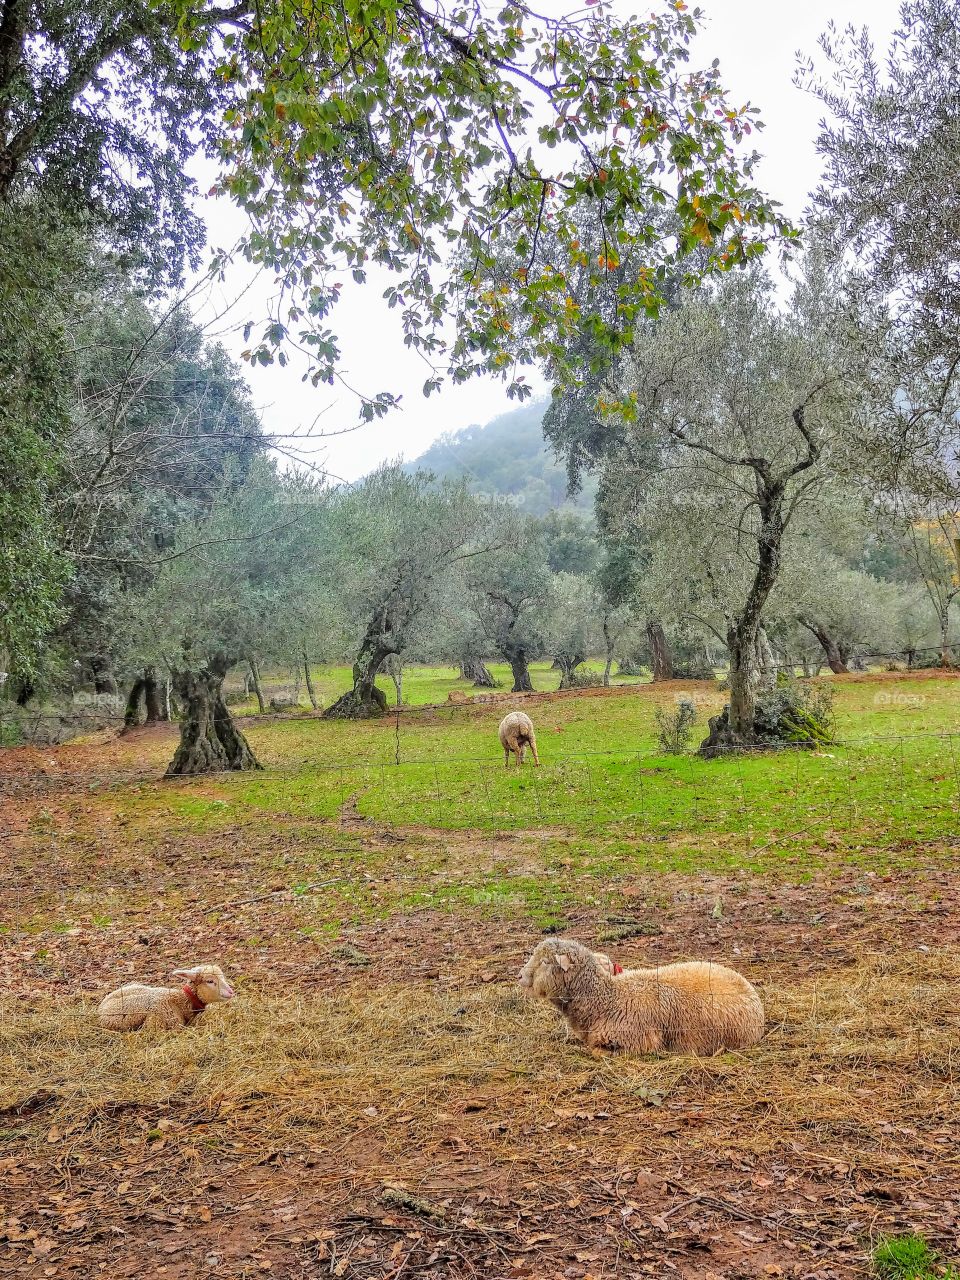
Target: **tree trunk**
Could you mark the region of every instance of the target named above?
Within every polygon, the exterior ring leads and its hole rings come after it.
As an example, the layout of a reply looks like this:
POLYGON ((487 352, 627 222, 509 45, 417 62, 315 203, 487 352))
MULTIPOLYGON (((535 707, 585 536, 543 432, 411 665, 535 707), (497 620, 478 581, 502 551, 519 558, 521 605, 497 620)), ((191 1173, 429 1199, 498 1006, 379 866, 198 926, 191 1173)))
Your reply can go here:
POLYGON ((532 681, 529 672, 526 652, 522 649, 516 649, 504 654, 510 665, 514 680, 512 692, 524 692, 533 691, 532 681))
POLYGON ((319 710, 319 705, 311 674, 308 655, 305 647, 301 648, 305 681, 311 705, 314 711, 319 710))
POLYGON ((93 678, 95 693, 116 695, 118 691, 116 680, 112 671, 109 659, 95 654, 90 661, 93 678))
POLYGON ((482 659, 463 657, 460 663, 460 672, 461 678, 471 680, 476 688, 495 688, 496 684, 491 674, 482 659))
POLYGON ((167 718, 161 700, 159 687, 156 676, 156 671, 153 666, 149 666, 144 669, 143 683, 147 725, 154 724, 167 718))
POLYGON ((661 621, 654 617, 649 617, 646 624, 646 632, 650 650, 652 678, 654 682, 673 679, 673 672, 672 661, 668 642, 661 621))
POLYGON ((124 731, 136 727, 139 723, 140 705, 145 689, 145 679, 141 676, 134 681, 128 696, 124 716, 124 731))
POLYGON ((352 719, 375 718, 383 715, 387 708, 387 696, 375 685, 376 675, 386 658, 397 651, 390 636, 384 632, 379 614, 369 625, 353 669, 353 688, 345 693, 323 713, 325 718, 341 718, 352 719))
POLYGON ((743 610, 730 619, 727 630, 727 641, 730 663, 730 702, 722 713, 710 719, 708 736, 700 746, 700 753, 709 757, 728 749, 742 749, 756 744, 757 658, 762 612, 779 575, 784 524, 782 509, 786 480, 773 482, 757 473, 758 496, 757 503, 762 523, 758 534, 757 557, 754 575, 743 610))
POLYGON ((249 658, 250 672, 253 686, 258 703, 259 713, 264 715, 266 706, 258 661, 254 655, 249 658))
POLYGON ((575 669, 585 661, 585 657, 581 655, 559 654, 555 660, 554 668, 559 668, 561 675, 559 690, 575 687, 575 669))
POLYGON ((146 712, 145 723, 149 725, 168 718, 160 699, 160 692, 156 677, 156 672, 154 666, 148 666, 132 685, 127 701, 124 716, 124 731, 137 726, 140 719, 140 705, 143 700, 146 712))
POLYGON ((831 636, 822 625, 802 614, 797 616, 797 621, 815 636, 823 649, 828 664, 832 672, 836 674, 848 674, 848 668, 845 657, 840 648, 831 636))
POLYGON ((615 639, 611 636, 608 617, 604 616, 602 625, 606 651, 606 658, 603 676, 603 683, 604 687, 609 687, 612 665, 614 657, 615 639))
POLYGON ((177 670, 173 672, 174 687, 182 709, 180 725, 181 740, 173 759, 166 772, 166 777, 187 776, 230 770, 244 770, 261 768, 245 737, 233 720, 222 696, 223 681, 230 664, 223 658, 215 658, 201 671, 177 670))

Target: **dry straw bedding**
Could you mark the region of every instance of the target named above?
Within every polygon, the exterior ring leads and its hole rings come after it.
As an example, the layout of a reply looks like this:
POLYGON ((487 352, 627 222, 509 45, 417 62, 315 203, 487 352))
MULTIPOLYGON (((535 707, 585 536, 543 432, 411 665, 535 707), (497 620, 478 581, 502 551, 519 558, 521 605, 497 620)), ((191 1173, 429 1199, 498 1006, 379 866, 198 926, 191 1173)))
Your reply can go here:
POLYGON ((110 1117, 126 1106, 161 1116, 174 1101, 179 1115, 200 1114, 273 1149, 308 1143, 328 1152, 345 1146, 357 1131, 374 1132, 383 1169, 367 1171, 379 1177, 416 1143, 421 1157, 449 1142, 451 1130, 472 1135, 496 1162, 542 1148, 545 1164, 564 1158, 554 1131, 589 1122, 599 1152, 615 1149, 617 1159, 650 1160, 662 1148, 720 1149, 735 1135, 738 1149, 763 1158, 784 1147, 853 1152, 862 1172, 901 1177, 910 1174, 911 1150, 942 1144, 941 1175, 960 1164, 951 1135, 959 1132, 960 952, 941 950, 865 957, 835 975, 765 988, 769 1032, 757 1049, 710 1059, 594 1056, 566 1037, 559 1016, 504 984, 444 992, 427 983, 374 988, 359 981, 326 996, 282 1000, 242 991, 234 1007, 213 1008, 181 1034, 108 1035, 97 1027, 91 1002, 6 1001, 0 1005, 0 1104, 9 1135, 38 1149, 61 1133, 84 1143, 110 1142, 110 1117), (927 1144, 914 1142, 915 1125, 926 1133, 927 1144))

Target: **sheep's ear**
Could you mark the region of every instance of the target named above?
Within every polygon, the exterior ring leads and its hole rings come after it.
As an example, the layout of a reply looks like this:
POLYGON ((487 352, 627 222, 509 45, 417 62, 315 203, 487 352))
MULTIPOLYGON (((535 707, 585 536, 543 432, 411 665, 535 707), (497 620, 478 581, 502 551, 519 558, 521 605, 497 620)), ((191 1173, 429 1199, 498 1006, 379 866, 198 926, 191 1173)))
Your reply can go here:
POLYGON ((189 980, 197 977, 201 970, 195 968, 193 969, 179 969, 172 971, 172 976, 185 978, 189 980))
POLYGON ((564 953, 559 953, 556 957, 556 963, 561 970, 565 972, 570 968, 570 959, 568 955, 564 953))

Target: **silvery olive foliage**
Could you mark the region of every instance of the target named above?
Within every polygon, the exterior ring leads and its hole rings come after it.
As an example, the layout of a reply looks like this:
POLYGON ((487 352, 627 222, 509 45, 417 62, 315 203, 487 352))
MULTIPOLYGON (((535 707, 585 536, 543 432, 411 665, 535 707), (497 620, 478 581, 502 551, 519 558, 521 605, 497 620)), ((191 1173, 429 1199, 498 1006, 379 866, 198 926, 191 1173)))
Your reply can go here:
POLYGON ((684 297, 676 308, 638 337, 608 395, 614 444, 605 461, 605 501, 611 521, 644 530, 651 554, 651 575, 663 577, 665 599, 675 594, 684 612, 712 627, 726 642, 731 662, 732 725, 734 733, 750 738, 758 634, 796 531, 853 472, 851 456, 863 405, 861 390, 867 371, 839 295, 829 285, 822 260, 810 255, 787 305, 778 305, 770 279, 758 270, 733 276, 684 297))
POLYGON ((843 244, 855 248, 860 265, 885 295, 897 290, 904 313, 931 351, 960 356, 960 296, 955 285, 960 261, 960 187, 955 180, 960 164, 960 10, 952 0, 909 0, 900 7, 900 23, 885 57, 878 56, 867 30, 831 25, 821 39, 821 58, 808 60, 800 70, 799 81, 819 98, 827 112, 817 144, 826 162, 822 180, 814 194, 814 208, 824 225, 843 244))
POLYGON ((866 29, 829 27, 821 40, 820 55, 803 62, 797 81, 818 97, 826 112, 818 142, 825 164, 822 181, 812 196, 816 226, 847 269, 849 287, 865 327, 873 331, 877 374, 887 386, 864 433, 864 462, 887 501, 912 514, 920 502, 953 503, 955 496, 960 360, 960 184, 960 9, 953 0, 905 0, 900 9, 900 24, 884 57, 876 52, 866 29))

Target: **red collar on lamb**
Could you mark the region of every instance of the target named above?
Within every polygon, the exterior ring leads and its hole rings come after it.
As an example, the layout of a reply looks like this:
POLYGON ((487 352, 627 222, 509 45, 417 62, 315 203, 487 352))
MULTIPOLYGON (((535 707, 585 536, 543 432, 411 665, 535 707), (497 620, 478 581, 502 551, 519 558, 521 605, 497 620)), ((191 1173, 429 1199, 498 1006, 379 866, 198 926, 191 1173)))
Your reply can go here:
POLYGON ((195 1012, 200 1012, 205 1008, 205 1004, 199 997, 195 989, 189 984, 183 984, 182 989, 183 993, 188 997, 195 1012))
POLYGON ((613 972, 614 976, 624 973, 623 967, 618 963, 614 961, 613 964, 613 972))

